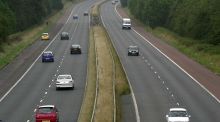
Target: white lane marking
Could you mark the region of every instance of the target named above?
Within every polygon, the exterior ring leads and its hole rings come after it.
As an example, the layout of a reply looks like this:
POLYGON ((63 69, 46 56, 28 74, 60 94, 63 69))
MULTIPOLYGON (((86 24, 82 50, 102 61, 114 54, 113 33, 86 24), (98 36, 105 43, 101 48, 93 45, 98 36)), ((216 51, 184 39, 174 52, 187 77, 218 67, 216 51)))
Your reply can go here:
POLYGON ((177 101, 177 105, 179 106, 180 105, 177 101))
MULTIPOLYGON (((153 47, 164 56, 175 65, 187 75, 194 81, 202 88, 209 94, 219 103, 220 103, 220 100, 213 94, 204 86, 192 76, 180 66, 170 58, 168 56, 155 46, 148 40, 143 36, 136 31, 135 29, 131 28, 132 30, 142 38, 153 47)), ((122 19, 121 15, 119 14, 115 6, 115 10, 118 16, 122 19)))
POLYGON ((166 87, 167 90, 170 90, 168 89, 170 88, 166 87))
POLYGON ((30 122, 30 120, 27 120, 27 122, 30 122))
POLYGON ((154 73, 157 74, 156 70, 154 73))
POLYGON ((163 84, 165 84, 165 81, 163 81, 163 84))
POLYGON ((41 99, 40 102, 41 104, 43 101, 43 99, 41 99))
POLYGON ((49 85, 49 89, 51 86, 52 85, 49 85))
POLYGON ((48 92, 45 92, 45 96, 47 93, 48 92))
POLYGON ((38 111, 36 110, 38 109, 34 109, 34 112, 38 111))
POLYGON ((158 78, 160 79, 161 78, 158 74, 158 78))

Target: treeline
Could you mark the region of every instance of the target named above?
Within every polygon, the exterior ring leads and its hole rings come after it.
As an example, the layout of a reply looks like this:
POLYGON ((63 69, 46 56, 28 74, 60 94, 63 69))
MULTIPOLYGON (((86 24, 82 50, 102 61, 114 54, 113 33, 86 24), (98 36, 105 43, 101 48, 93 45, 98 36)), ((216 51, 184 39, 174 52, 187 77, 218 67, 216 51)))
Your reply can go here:
POLYGON ((38 24, 40 23, 49 15, 55 10, 58 10, 63 8, 62 0, 0 0, 0 44, 4 41, 6 41, 7 36, 13 33, 21 31, 26 29, 36 24, 38 24))
POLYGON ((133 15, 144 23, 148 25, 153 28, 160 26, 167 28, 179 34, 180 35, 192 38, 197 40, 201 40, 206 43, 213 44, 220 44, 220 0, 121 0, 122 6, 128 6, 128 7, 130 11, 133 15))

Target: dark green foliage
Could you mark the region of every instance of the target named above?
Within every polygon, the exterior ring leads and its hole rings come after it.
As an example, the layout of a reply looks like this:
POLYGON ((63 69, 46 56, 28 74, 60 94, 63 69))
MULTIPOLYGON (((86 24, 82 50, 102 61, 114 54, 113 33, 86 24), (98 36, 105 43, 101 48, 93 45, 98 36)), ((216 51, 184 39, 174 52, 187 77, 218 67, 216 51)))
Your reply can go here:
POLYGON ((0 0, 0 41, 5 39, 10 33, 21 31, 28 28, 32 26, 43 22, 43 20, 55 10, 55 11, 63 8, 62 0, 0 0))
POLYGON ((122 6, 122 7, 126 7, 127 5, 128 0, 120 0, 120 2, 122 6))
POLYGON ((128 0, 128 7, 132 14, 144 23, 154 28, 154 27, 161 26, 168 28, 174 31, 183 36, 185 36, 193 38, 197 40, 203 40, 200 42, 205 43, 216 44, 220 44, 220 0, 128 0))
POLYGON ((13 32, 15 25, 15 18, 12 11, 9 8, 7 4, 2 1, 0 1, 0 45, 4 40, 5 42, 6 37, 13 32))

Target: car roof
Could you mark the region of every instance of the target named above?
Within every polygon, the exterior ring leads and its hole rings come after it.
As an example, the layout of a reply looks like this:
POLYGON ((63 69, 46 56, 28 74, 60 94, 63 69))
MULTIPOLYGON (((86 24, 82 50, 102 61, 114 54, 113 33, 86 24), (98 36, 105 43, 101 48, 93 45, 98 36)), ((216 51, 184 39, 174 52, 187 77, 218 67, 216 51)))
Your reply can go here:
POLYGON ((186 111, 186 109, 184 108, 170 108, 170 111, 186 111))
POLYGON ((132 45, 130 45, 129 48, 138 48, 138 46, 132 45))
POLYGON ((52 53, 52 51, 44 51, 46 52, 42 52, 45 53, 52 53))
POLYGON ((123 20, 130 20, 130 18, 123 18, 123 20))
POLYGON ((73 44, 72 47, 80 47, 80 45, 78 44, 73 44))
POLYGON ((69 74, 63 74, 61 75, 57 75, 60 76, 72 76, 69 74))
POLYGON ((39 108, 45 108, 50 107, 54 108, 56 106, 54 105, 41 105, 43 106, 39 106, 39 108))
POLYGON ((60 34, 68 34, 68 32, 63 32, 60 34))

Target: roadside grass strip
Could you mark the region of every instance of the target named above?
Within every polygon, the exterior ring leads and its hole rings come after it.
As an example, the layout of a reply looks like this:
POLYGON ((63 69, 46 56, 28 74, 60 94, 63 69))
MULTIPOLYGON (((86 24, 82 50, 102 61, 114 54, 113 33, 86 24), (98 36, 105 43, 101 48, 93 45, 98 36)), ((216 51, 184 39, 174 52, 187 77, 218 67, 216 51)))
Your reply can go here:
POLYGON ((89 44, 88 62, 87 74, 87 78, 86 89, 84 94, 84 98, 81 109, 79 117, 78 122, 89 122, 91 119, 92 114, 94 105, 96 90, 97 73, 96 68, 96 58, 95 47, 93 35, 93 31, 91 30, 90 29, 89 44))

